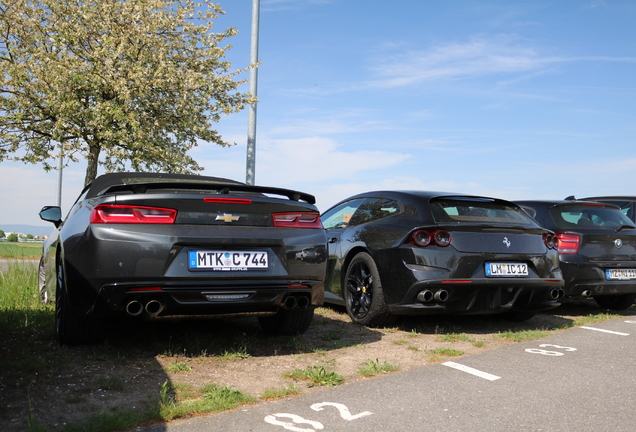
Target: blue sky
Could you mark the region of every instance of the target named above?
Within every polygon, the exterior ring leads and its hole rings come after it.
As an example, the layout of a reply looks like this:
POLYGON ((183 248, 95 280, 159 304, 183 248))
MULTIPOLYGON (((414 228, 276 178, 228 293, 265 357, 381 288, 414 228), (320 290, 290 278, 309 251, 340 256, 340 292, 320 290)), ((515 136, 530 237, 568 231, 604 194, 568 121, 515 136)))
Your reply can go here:
MULTIPOLYGON (((321 211, 352 194, 377 189, 422 189, 485 195, 508 199, 560 199, 570 195, 636 195, 636 2, 616 0, 455 1, 303 0, 261 0, 257 121, 255 184, 292 188, 315 194, 321 211)), ((36 214, 43 205, 56 203, 56 172, 46 173, 38 166, 1 162, 0 167, 1 197, 0 224, 21 223, 43 225, 36 214)), ((207 174, 245 181, 247 115, 246 111, 223 118, 216 127, 225 139, 237 145, 227 148, 201 143, 192 153, 207 174)), ((218 0, 227 14, 216 21, 217 29, 233 26, 240 30, 227 57, 236 69, 245 67, 249 61, 252 0, 218 0)), ((85 164, 77 163, 64 170, 63 211, 67 211, 82 188, 85 164)))

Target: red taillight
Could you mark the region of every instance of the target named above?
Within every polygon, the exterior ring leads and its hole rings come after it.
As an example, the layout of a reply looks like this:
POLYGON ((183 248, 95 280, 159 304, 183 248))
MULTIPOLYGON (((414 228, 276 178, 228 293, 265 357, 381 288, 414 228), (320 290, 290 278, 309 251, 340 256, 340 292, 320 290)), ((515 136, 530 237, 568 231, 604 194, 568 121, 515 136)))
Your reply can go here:
POLYGON ((289 213, 278 213, 272 214, 273 225, 276 227, 306 228, 323 229, 319 213, 307 213, 291 212, 289 213))
POLYGON ((451 238, 450 234, 446 231, 442 230, 416 230, 411 236, 410 243, 423 247, 427 246, 430 244, 445 247, 451 244, 451 238))
POLYGON ((576 234, 570 233, 555 233, 558 240, 558 250, 560 254, 577 254, 579 249, 580 241, 580 236, 576 234))
POLYGON ((558 239, 556 235, 550 233, 546 233, 544 234, 543 235, 543 241, 547 248, 550 249, 558 250, 558 239))
POLYGON ((119 205, 99 205, 91 211, 90 223, 113 223, 136 224, 174 224, 178 210, 141 206, 119 205))
POLYGON ((419 246, 424 247, 430 244, 431 240, 431 236, 429 232, 425 230, 418 230, 412 234, 412 242, 419 246))

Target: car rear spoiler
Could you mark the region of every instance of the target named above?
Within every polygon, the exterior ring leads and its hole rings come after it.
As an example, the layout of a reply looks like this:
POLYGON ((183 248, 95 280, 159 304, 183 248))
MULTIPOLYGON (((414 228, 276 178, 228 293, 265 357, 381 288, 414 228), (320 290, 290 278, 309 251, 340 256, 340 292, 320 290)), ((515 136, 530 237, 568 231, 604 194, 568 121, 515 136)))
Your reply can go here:
POLYGON ((316 201, 313 195, 289 189, 241 184, 198 182, 184 182, 158 182, 136 183, 112 185, 99 192, 97 195, 103 195, 125 191, 129 191, 138 194, 142 194, 151 189, 185 189, 208 190, 215 190, 222 194, 228 195, 230 191, 243 192, 253 192, 257 193, 282 195, 293 201, 303 201, 310 204, 315 204, 316 201))

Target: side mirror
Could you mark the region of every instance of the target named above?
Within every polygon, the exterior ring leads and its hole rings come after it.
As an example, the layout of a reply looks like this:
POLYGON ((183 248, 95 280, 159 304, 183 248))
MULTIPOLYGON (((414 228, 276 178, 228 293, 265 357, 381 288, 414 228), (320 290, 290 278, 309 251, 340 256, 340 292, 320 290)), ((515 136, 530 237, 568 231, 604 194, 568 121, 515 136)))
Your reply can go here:
POLYGON ((39 214, 40 218, 43 220, 54 223, 57 228, 61 222, 61 208, 57 206, 46 206, 42 208, 39 214))

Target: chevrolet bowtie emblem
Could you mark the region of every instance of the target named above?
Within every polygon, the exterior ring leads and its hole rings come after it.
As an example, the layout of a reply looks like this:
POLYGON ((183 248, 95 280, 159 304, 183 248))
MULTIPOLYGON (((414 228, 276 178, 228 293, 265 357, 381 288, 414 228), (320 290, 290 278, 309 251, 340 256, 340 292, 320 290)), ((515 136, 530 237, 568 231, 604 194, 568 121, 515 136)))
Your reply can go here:
POLYGON ((224 212, 224 215, 217 215, 215 220, 218 221, 231 222, 238 221, 240 217, 241 216, 235 216, 231 214, 225 214, 224 212))

